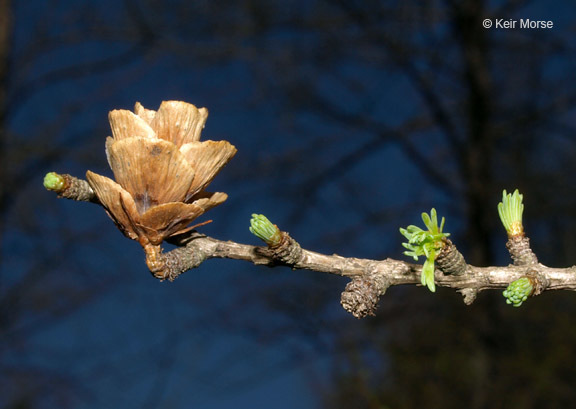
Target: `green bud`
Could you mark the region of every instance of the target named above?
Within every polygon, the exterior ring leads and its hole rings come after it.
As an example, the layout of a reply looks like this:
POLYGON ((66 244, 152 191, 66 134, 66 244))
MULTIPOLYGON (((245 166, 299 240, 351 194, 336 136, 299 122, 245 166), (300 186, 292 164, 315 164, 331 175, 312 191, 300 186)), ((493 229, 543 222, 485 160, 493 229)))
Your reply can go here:
POLYGON ((45 175, 44 180, 44 187, 48 190, 59 192, 63 190, 65 186, 65 179, 60 175, 54 172, 50 172, 45 175))
POLYGON ((262 240, 269 246, 273 247, 279 245, 282 239, 281 233, 277 226, 271 223, 264 215, 252 214, 252 217, 250 221, 251 225, 249 229, 251 233, 255 235, 262 240))
POLYGON ((524 277, 512 282, 503 293, 503 294, 506 299, 507 304, 511 304, 515 307, 519 307, 532 294, 534 287, 533 287, 531 279, 527 277, 524 277))

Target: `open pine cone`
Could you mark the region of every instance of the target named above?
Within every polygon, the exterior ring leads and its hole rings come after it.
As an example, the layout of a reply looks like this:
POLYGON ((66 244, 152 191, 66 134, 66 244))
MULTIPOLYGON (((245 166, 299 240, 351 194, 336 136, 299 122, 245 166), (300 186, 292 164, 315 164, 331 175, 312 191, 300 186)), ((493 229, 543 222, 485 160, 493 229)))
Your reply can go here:
POLYGON ((158 245, 166 238, 189 230, 188 224, 208 210, 226 200, 227 195, 221 192, 209 193, 204 190, 218 172, 236 154, 236 148, 227 141, 198 141, 209 112, 204 108, 197 109, 194 105, 178 101, 163 101, 158 111, 145 109, 140 103, 136 103, 134 113, 127 110, 112 110, 109 117, 113 137, 107 137, 106 152, 109 164, 114 174, 115 181, 90 171, 86 174, 88 182, 118 228, 128 237, 138 241, 143 246, 158 245))

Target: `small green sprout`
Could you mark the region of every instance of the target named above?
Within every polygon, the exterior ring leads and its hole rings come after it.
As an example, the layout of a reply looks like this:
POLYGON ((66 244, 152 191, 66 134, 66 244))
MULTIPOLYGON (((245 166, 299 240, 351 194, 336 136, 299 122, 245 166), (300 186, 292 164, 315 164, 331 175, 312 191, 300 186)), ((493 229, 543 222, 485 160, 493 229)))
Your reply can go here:
POLYGON ((250 221, 251 225, 249 229, 251 233, 255 235, 262 240, 269 246, 275 247, 279 245, 282 240, 282 236, 280 231, 277 226, 273 224, 263 215, 256 214, 252 214, 252 217, 250 221))
POLYGON ((524 207, 523 202, 522 204, 523 195, 516 189, 513 194, 507 194, 506 190, 503 191, 503 196, 502 201, 498 205, 498 209, 499 215, 509 237, 521 236, 524 232, 522 222, 522 215, 524 207))
POLYGON ((44 180, 44 187, 48 190, 56 191, 58 192, 63 190, 65 183, 65 179, 60 175, 54 172, 50 172, 45 175, 44 180))
POLYGON ((520 307, 525 300, 531 295, 534 289, 531 279, 527 277, 523 277, 515 281, 511 282, 503 294, 506 299, 507 304, 511 304, 515 307, 520 307))
POLYGON ((417 260, 419 256, 424 255, 426 258, 422 270, 421 280, 422 284, 427 286, 431 292, 435 292, 434 273, 434 263, 437 256, 444 244, 443 240, 451 234, 442 232, 444 226, 445 218, 443 217, 439 227, 436 210, 432 208, 429 216, 426 212, 422 213, 422 219, 428 230, 423 230, 417 226, 411 225, 406 228, 400 228, 400 232, 409 242, 401 244, 410 251, 404 251, 405 255, 410 256, 417 260))

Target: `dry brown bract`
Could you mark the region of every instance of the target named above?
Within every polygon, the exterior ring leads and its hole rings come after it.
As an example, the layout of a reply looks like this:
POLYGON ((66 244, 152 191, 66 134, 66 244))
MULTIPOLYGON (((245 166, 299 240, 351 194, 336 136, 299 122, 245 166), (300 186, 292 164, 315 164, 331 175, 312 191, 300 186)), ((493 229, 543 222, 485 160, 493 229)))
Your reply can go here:
POLYGON ((145 109, 140 103, 136 103, 134 113, 127 110, 112 110, 109 115, 113 137, 108 137, 106 143, 106 153, 116 181, 88 171, 87 180, 102 204, 119 229, 128 237, 138 241, 143 247, 159 245, 165 238, 187 231, 190 223, 209 209, 225 201, 227 196, 224 192, 210 193, 204 190, 218 172, 236 154, 236 148, 227 141, 198 141, 209 112, 204 108, 197 109, 194 105, 178 101, 163 101, 158 111, 145 109))

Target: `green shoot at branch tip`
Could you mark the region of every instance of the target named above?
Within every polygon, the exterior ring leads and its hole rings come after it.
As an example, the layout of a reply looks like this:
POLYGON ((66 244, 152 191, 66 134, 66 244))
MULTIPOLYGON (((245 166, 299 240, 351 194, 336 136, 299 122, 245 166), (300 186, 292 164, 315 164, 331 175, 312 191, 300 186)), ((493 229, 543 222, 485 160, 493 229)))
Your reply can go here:
POLYGON ((504 226, 509 237, 514 237, 523 235, 524 231, 522 223, 522 215, 524 208, 522 201, 523 199, 523 195, 519 193, 518 189, 516 189, 513 194, 507 194, 506 190, 503 191, 502 201, 498 205, 498 211, 501 221, 504 226))
POLYGON ((282 240, 282 236, 280 231, 277 226, 273 224, 263 215, 256 214, 252 214, 252 217, 250 221, 251 225, 249 229, 251 233, 255 235, 262 240, 269 246, 278 246, 282 240))

